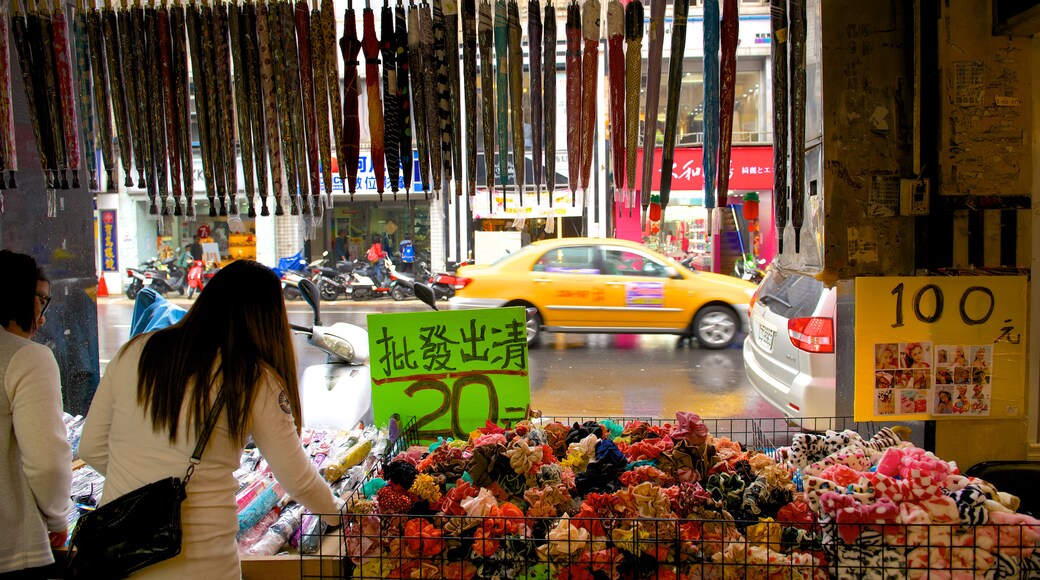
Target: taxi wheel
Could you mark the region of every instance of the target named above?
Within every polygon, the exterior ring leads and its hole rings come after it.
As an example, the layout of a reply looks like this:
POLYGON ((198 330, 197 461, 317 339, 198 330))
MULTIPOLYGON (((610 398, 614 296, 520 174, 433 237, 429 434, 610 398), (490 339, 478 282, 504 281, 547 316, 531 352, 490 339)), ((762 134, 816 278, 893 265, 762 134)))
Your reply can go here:
POLYGON ((692 333, 702 348, 709 349, 721 349, 730 346, 736 338, 739 327, 739 320, 735 312, 728 307, 719 305, 711 305, 700 309, 694 319, 692 333))

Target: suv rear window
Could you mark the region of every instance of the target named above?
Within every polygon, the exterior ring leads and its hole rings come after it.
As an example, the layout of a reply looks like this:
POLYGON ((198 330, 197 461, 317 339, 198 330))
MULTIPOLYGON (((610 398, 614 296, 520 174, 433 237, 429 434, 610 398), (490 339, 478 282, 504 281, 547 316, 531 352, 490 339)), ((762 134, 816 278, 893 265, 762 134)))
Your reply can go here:
POLYGON ((824 293, 825 287, 823 283, 815 278, 801 274, 793 273, 784 273, 778 268, 774 267, 760 284, 756 300, 760 303, 767 305, 773 313, 788 319, 811 316, 824 293))

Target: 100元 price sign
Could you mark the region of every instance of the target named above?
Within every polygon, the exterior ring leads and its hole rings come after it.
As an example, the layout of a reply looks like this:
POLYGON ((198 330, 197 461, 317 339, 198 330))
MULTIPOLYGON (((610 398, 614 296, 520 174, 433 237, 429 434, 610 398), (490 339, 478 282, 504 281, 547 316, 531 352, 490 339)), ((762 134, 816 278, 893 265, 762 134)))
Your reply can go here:
POLYGON ((509 426, 528 417, 530 409, 530 393, 524 308, 520 307, 436 312, 377 314, 368 316, 373 413, 376 423, 381 425, 394 415, 406 423, 414 416, 420 439, 433 441, 438 437, 466 438, 470 432, 491 421, 501 426, 509 426))

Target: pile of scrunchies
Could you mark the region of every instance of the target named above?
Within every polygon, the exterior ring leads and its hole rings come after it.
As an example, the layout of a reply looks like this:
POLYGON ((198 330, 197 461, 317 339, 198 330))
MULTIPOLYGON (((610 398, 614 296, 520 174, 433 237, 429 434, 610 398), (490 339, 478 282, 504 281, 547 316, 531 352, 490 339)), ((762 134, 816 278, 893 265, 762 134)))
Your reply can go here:
POLYGON ((607 420, 578 423, 521 423, 507 431, 490 423, 463 441, 450 440, 409 448, 383 467, 380 477, 369 480, 347 506, 351 513, 343 533, 355 578, 559 578, 563 579, 688 578, 995 578, 1040 576, 1040 521, 1016 511, 1018 500, 981 480, 960 475, 956 465, 941 460, 884 428, 867 440, 853 431, 794 434, 791 446, 753 451, 726 437, 714 437, 695 413, 677 413, 675 423, 633 421, 623 425, 607 420))

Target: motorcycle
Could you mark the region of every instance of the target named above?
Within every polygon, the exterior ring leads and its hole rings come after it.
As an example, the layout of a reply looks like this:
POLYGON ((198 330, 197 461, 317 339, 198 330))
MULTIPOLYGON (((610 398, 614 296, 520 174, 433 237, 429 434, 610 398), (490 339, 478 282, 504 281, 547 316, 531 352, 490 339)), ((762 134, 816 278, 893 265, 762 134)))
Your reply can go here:
POLYGON ((353 268, 353 264, 342 260, 336 269, 325 265, 328 260, 328 251, 323 254, 323 259, 313 271, 318 277, 316 281, 321 299, 329 301, 336 300, 340 294, 352 294, 353 289, 350 285, 350 274, 353 268))
POLYGON ((761 266, 766 262, 763 260, 755 260, 754 256, 747 255, 736 261, 734 268, 734 276, 756 284, 760 283, 764 278, 765 273, 761 266))
MULTIPOLYGON (((390 291, 390 285, 376 280, 374 266, 370 263, 365 263, 355 260, 350 277, 351 295, 354 300, 365 300, 388 295, 390 291)), ((388 257, 383 257, 383 263, 386 271, 391 279, 398 275, 396 268, 388 257)))
POLYGON ((297 300, 301 298, 301 293, 299 289, 299 285, 302 280, 308 280, 313 283, 320 277, 313 271, 324 259, 318 259, 304 266, 305 269, 287 269, 281 276, 283 291, 283 295, 286 300, 297 300))
POLYGON ((134 300, 143 287, 151 287, 161 295, 165 295, 171 291, 176 290, 183 296, 185 285, 185 272, 174 263, 177 258, 170 258, 161 262, 154 257, 147 260, 136 268, 127 267, 126 271, 127 275, 131 280, 125 292, 128 299, 134 300))
POLYGON ((187 298, 192 299, 196 291, 200 292, 219 270, 218 268, 207 269, 205 261, 199 260, 193 260, 191 265, 187 273, 187 298))
POLYGON ((416 281, 430 282, 430 273, 428 267, 425 262, 419 261, 414 264, 415 273, 412 275, 398 271, 391 276, 392 279, 389 287, 391 297, 396 301, 402 301, 414 297, 414 285, 416 281))

